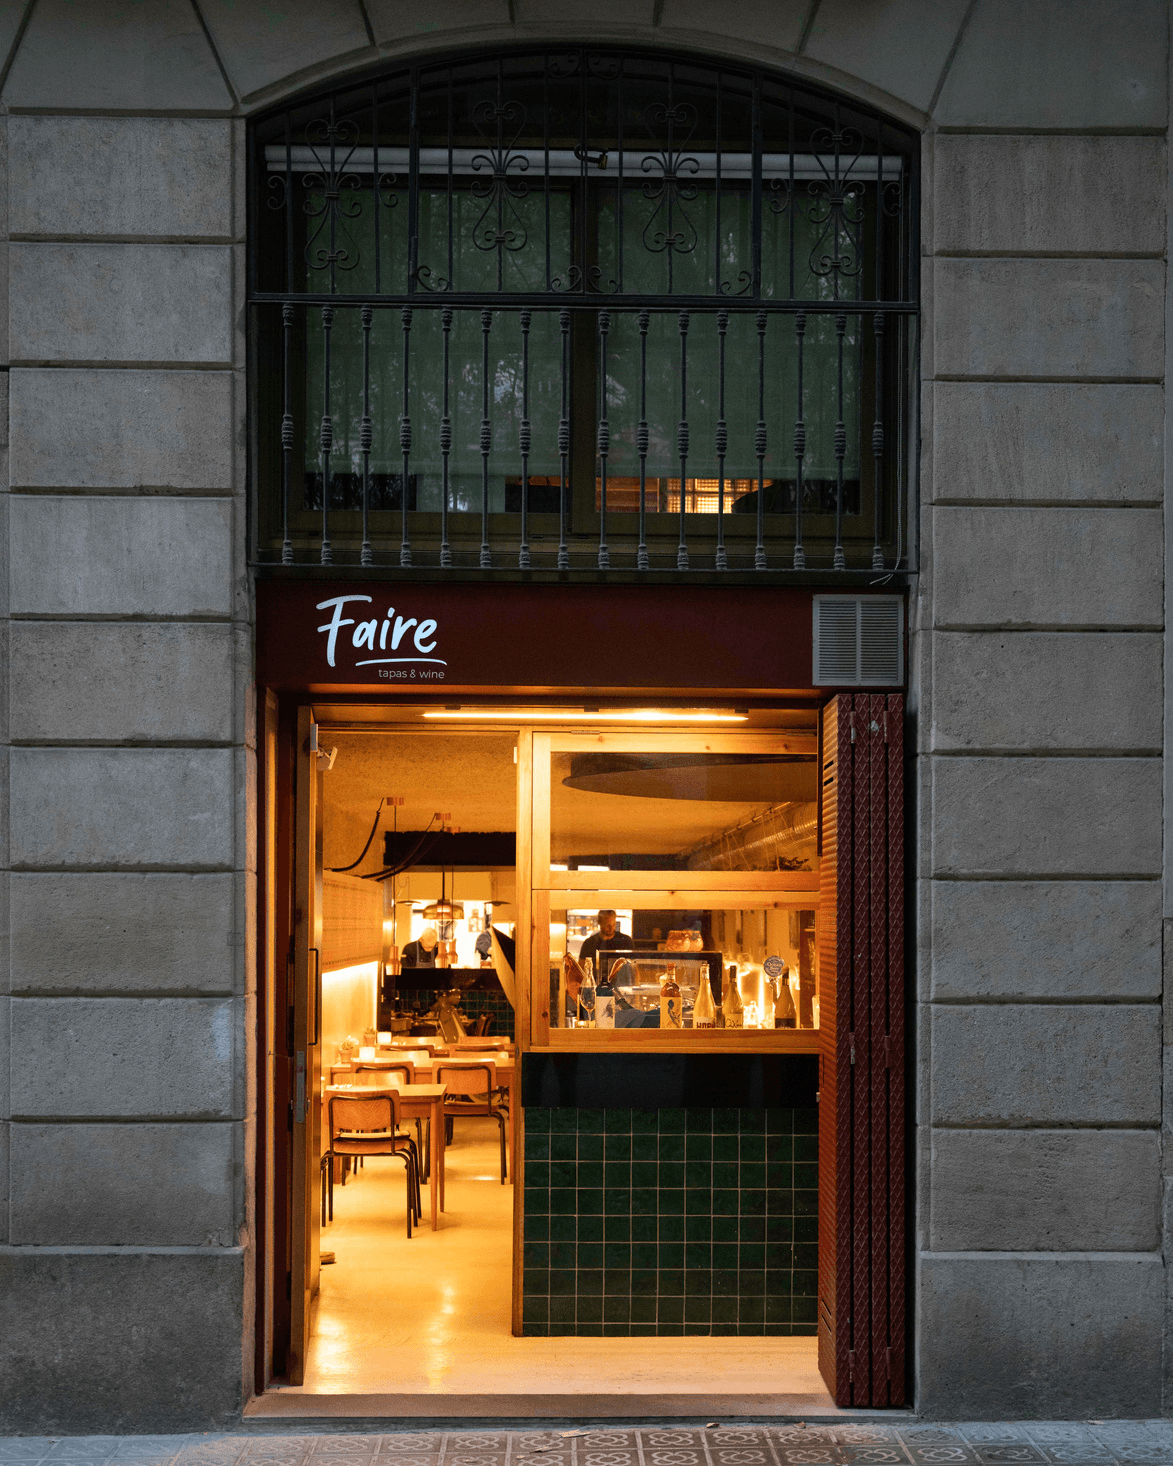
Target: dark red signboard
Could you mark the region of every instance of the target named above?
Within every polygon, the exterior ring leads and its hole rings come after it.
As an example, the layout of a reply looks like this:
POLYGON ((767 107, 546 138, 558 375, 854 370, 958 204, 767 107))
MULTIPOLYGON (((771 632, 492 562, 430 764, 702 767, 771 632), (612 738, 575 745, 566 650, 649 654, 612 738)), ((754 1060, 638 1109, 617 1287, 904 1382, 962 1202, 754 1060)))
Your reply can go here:
POLYGON ((743 587, 541 586, 300 581, 260 583, 257 588, 257 681, 276 690, 353 693, 493 689, 598 689, 797 691, 812 687, 812 592, 804 589, 743 587))

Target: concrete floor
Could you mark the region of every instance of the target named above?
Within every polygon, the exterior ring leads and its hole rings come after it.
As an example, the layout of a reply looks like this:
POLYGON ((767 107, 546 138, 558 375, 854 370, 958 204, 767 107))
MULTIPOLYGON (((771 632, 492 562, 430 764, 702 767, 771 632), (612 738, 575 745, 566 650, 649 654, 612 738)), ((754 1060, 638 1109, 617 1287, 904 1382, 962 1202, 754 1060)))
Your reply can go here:
POLYGON ((323 1232, 323 1247, 334 1250, 337 1261, 323 1269, 304 1386, 271 1391, 248 1407, 248 1416, 349 1416, 421 1413, 463 1416, 661 1415, 791 1413, 837 1414, 818 1372, 814 1337, 790 1338, 678 1338, 514 1338, 511 1333, 511 1255, 513 1187, 500 1185, 496 1125, 490 1120, 459 1121, 447 1159, 447 1208, 435 1233, 426 1220, 410 1241, 405 1236, 404 1171, 401 1162, 373 1160, 344 1187, 335 1186, 334 1221, 323 1232))

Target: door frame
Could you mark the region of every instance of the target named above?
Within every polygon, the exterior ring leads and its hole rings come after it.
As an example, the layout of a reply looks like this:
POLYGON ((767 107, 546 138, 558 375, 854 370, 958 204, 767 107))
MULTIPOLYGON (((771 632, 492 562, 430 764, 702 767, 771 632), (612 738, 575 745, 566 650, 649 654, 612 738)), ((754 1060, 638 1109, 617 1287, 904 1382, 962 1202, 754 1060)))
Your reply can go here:
MULTIPOLYGON (((307 982, 312 952, 321 952, 321 775, 309 742, 315 700, 308 692, 278 698, 264 689, 263 737, 259 739, 258 946, 258 1078, 265 1092, 258 1097, 256 1391, 261 1393, 282 1374, 290 1384, 303 1378, 306 1349, 292 1346, 300 1330, 306 1339, 318 1274, 317 1176, 310 1174, 320 1137, 314 1133, 317 1106, 307 1105, 304 1120, 289 1124, 293 1164, 283 1171, 280 1116, 296 1104, 296 1055, 305 1054, 306 1095, 318 1092, 321 1047, 311 1042, 317 1020, 317 986, 307 982), (283 1303, 282 1260, 290 1282, 295 1257, 307 1258, 300 1307, 293 1287, 283 1303), (305 830, 312 830, 313 858, 291 859, 305 830)), ((875 803, 886 811, 885 860, 899 859, 887 892, 876 894, 889 913, 885 939, 890 1031, 867 1043, 867 1055, 884 1054, 869 1083, 887 1096, 887 1184, 892 1203, 885 1247, 872 1246, 877 1265, 887 1270, 887 1324, 865 1379, 847 1347, 846 1295, 828 1301, 841 1318, 825 1339, 822 1307, 819 1322, 820 1364, 837 1404, 896 1406, 908 1397, 906 1336, 912 1321, 904 1306, 911 1169, 906 1167, 904 1128, 910 1080, 904 1063, 903 828, 906 814, 902 775, 902 695, 838 694, 823 705, 819 762, 825 781, 836 754, 829 718, 849 737, 853 725, 863 737, 865 707, 885 715, 886 753, 871 751, 859 777, 874 778, 875 803), (888 772, 882 798, 878 771, 882 761, 888 772)), ((553 730, 519 723, 499 726, 517 733, 517 972, 516 1034, 518 1058, 533 1047, 530 966, 537 904, 533 899, 535 735, 553 730)), ((844 1107, 850 1089, 835 1083, 841 1053, 849 1073, 851 1038, 823 1003, 820 1180, 837 1218, 832 1236, 820 1222, 820 1274, 825 1240, 829 1258, 846 1261, 855 1245, 856 1218, 836 1206, 831 1180, 852 1163, 838 1140, 851 1129, 844 1107)), ((833 943, 835 980, 841 1002, 853 982, 848 913, 860 900, 827 807, 821 808, 820 848, 833 855, 837 871, 825 870, 822 931, 833 943)), ((524 1164, 524 1115, 519 1104, 511 1121, 514 1127, 513 1334, 521 1334, 524 1164)), ((386 699, 386 718, 367 726, 372 733, 396 721, 398 702, 386 699)), ((539 703, 549 699, 549 691, 534 689, 528 696, 539 703)), ((871 953, 873 966, 884 955, 878 942, 871 953)))

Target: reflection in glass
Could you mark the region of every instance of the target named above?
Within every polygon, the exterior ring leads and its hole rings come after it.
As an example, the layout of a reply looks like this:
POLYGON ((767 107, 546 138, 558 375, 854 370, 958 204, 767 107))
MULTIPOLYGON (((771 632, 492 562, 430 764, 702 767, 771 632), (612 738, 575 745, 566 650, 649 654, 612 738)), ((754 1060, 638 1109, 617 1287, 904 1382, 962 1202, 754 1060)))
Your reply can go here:
POLYGON ((553 753, 551 773, 551 861, 570 869, 736 871, 816 870, 817 821, 815 758, 790 754, 633 753, 553 753))

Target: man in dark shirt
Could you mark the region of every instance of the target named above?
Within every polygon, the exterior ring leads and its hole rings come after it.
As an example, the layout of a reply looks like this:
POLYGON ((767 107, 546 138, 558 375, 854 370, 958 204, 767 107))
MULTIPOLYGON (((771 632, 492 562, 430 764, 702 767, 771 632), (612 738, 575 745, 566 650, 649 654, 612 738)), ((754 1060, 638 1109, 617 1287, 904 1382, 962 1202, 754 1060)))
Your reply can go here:
POLYGON ((607 973, 600 968, 599 953, 614 950, 633 950, 633 940, 617 928, 617 915, 614 910, 606 909, 598 912, 599 930, 586 938, 582 945, 578 961, 583 965, 587 959, 592 960, 597 981, 605 979, 607 973))
POLYGON ((435 957, 438 940, 436 930, 431 927, 426 927, 418 940, 410 942, 403 949, 401 965, 405 968, 432 967, 436 966, 435 957))

